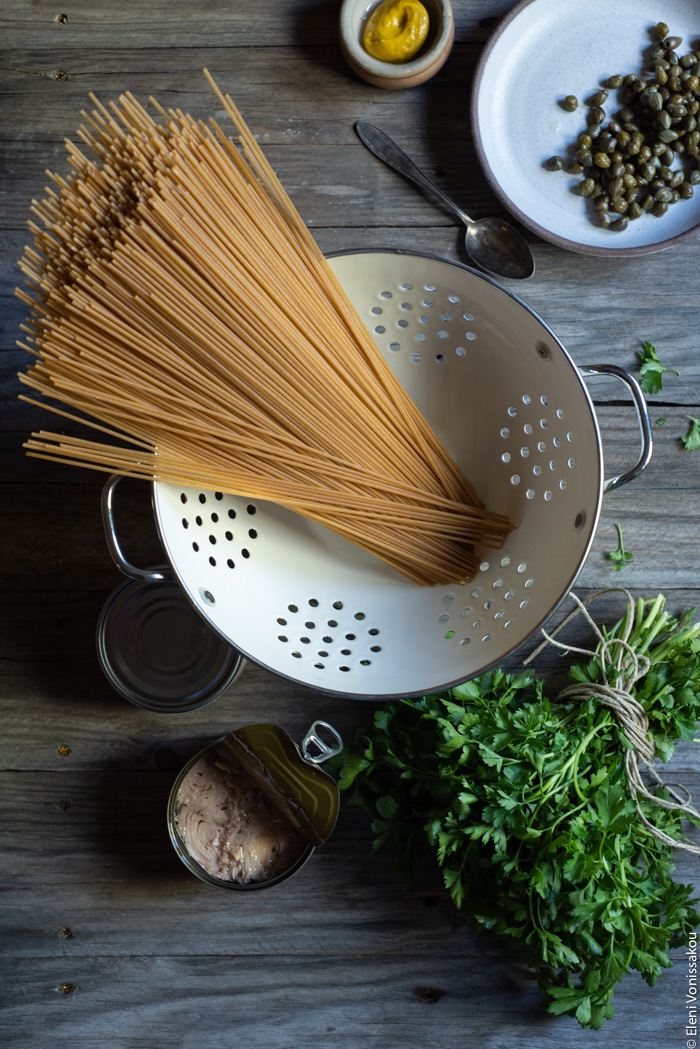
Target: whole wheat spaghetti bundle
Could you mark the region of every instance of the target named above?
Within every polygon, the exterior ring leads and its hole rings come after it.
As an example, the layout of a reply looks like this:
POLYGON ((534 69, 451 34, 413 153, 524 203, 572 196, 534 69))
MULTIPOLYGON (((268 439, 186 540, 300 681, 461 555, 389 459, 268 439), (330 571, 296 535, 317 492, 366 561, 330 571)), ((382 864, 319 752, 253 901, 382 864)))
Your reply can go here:
POLYGON ((208 126, 178 111, 160 109, 158 122, 128 93, 107 108, 98 103, 78 132, 95 159, 68 142, 71 177, 51 176, 56 188, 31 208, 45 225, 30 224, 36 239, 20 264, 32 290, 17 293, 32 308, 27 349, 37 358, 21 382, 68 407, 62 408, 23 398, 95 428, 107 441, 38 432, 25 445, 31 455, 105 471, 271 500, 318 521, 387 562, 419 584, 450 583, 467 579, 477 566, 474 544, 500 545, 511 526, 504 517, 488 512, 389 369, 231 100, 209 79, 240 135, 238 148, 213 120, 208 126))

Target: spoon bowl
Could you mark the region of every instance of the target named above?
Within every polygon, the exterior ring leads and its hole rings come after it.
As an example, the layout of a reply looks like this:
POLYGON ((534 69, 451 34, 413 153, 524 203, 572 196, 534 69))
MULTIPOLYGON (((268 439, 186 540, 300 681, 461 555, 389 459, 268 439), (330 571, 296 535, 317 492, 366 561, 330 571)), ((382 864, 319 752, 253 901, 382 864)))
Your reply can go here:
POLYGON ((366 147, 380 159, 425 192, 434 196, 466 226, 465 248, 470 258, 478 267, 495 276, 518 280, 530 278, 535 273, 535 264, 530 247, 520 233, 506 221, 495 218, 472 219, 432 182, 388 135, 368 122, 360 121, 355 124, 356 132, 366 147))

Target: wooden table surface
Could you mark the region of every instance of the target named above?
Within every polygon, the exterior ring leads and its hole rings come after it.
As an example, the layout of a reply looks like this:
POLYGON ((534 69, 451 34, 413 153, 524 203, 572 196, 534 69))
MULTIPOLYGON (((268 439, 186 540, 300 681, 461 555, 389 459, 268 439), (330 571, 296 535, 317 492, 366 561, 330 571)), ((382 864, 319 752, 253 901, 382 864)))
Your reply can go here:
MULTIPOLYGON (((2 958, 0 1031, 12 1049, 160 1049, 413 1047, 527 1049, 567 1046, 683 1047, 688 966, 682 949, 653 990, 632 974, 616 990, 617 1017, 598 1032, 582 1032, 573 1018, 545 1016, 533 978, 495 939, 475 937, 453 911, 436 870, 422 871, 408 892, 401 889, 390 854, 370 855, 371 830, 361 812, 343 807, 336 832, 301 873, 273 891, 230 897, 195 880, 178 860, 165 832, 165 802, 176 771, 203 743, 236 726, 264 718, 300 736, 315 717, 326 717, 347 735, 368 717, 374 705, 328 698, 249 665, 239 684, 203 710, 178 716, 151 715, 128 704, 109 688, 96 661, 94 633, 98 611, 121 577, 108 555, 100 518, 100 479, 89 473, 24 458, 21 442, 45 417, 17 400, 16 371, 28 362, 15 345, 25 310, 13 295, 32 197, 43 195, 45 169, 65 171, 64 137, 73 135, 90 90, 106 100, 127 89, 207 118, 218 109, 201 71, 206 65, 238 104, 323 250, 399 246, 463 261, 462 235, 452 219, 373 158, 358 142, 352 123, 364 118, 388 130, 472 215, 504 214, 478 167, 467 117, 473 70, 491 25, 512 6, 505 0, 457 0, 455 48, 441 74, 423 87, 390 94, 356 79, 345 66, 337 42, 338 0, 148 0, 64 0, 4 0, 0 17, 2 81, 2 450, 2 582, 4 624, 0 640, 0 701, 2 712, 2 958)), ((606 497, 595 544, 577 584, 581 594, 622 581, 638 595, 666 593, 675 612, 700 601, 700 453, 682 449, 688 415, 700 415, 700 375, 697 236, 666 252, 615 261, 569 254, 532 236, 537 274, 515 289, 558 335, 579 365, 602 361, 636 370, 639 345, 647 338, 679 376, 666 375, 662 394, 650 399, 656 449, 650 467, 633 483, 606 497), (617 521, 635 560, 618 578, 604 554, 615 547, 617 521)), ((631 464, 637 452, 636 419, 616 387, 591 384, 604 437, 606 472, 631 464)), ((120 500, 120 532, 135 563, 155 563, 159 557, 145 489, 134 482, 120 500)), ((680 779, 700 789, 700 761, 687 744, 676 759, 680 779)), ((678 855, 678 879, 697 879, 698 859, 678 855)), ((543 656, 543 670, 561 661, 543 656)))

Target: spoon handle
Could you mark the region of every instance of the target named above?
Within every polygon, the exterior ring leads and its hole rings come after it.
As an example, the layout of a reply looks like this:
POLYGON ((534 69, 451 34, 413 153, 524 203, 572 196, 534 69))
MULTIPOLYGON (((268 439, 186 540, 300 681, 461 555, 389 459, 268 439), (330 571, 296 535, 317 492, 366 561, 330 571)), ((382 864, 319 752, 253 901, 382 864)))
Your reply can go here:
POLYGON ((389 136, 372 124, 365 121, 357 121, 355 125, 355 130, 365 146, 381 160, 423 190, 439 199, 443 205, 466 225, 471 225, 473 220, 467 215, 441 190, 435 185, 389 136))

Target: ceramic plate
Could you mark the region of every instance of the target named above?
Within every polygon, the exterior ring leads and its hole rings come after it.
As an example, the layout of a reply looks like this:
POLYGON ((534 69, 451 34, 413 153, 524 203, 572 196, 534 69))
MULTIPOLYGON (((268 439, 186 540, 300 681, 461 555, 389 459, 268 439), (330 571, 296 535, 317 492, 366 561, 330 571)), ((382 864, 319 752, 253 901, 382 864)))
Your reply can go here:
MULTIPOLYGON (((562 171, 548 172, 542 163, 553 154, 569 157, 568 147, 585 127, 589 107, 584 103, 611 74, 641 73, 652 42, 650 31, 662 17, 673 35, 682 37, 679 56, 698 47, 700 36, 700 5, 697 0, 665 0, 661 6, 648 0, 587 0, 581 5, 560 0, 521 0, 496 28, 483 53, 476 72, 472 102, 472 125, 477 150, 488 180, 505 206, 527 227, 545 239, 570 250, 597 255, 638 255, 668 247, 700 226, 700 185, 691 200, 678 201, 660 219, 645 214, 620 233, 593 224, 591 204, 573 191, 581 178, 562 171), (559 103, 568 94, 576 95, 580 104, 574 113, 566 112, 559 103)), ((606 122, 620 106, 613 91, 605 104, 606 122)))

